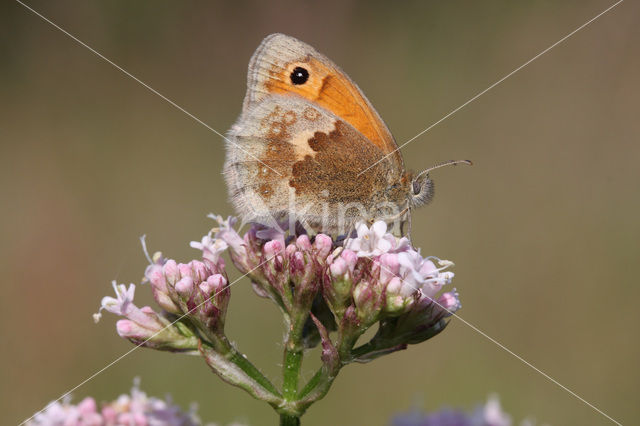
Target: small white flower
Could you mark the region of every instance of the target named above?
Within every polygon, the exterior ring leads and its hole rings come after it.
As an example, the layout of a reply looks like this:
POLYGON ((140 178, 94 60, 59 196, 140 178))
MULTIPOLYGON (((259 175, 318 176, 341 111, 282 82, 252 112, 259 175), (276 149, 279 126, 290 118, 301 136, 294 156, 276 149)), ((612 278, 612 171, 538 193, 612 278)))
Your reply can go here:
POLYGON ((190 242, 190 247, 203 251, 203 258, 208 260, 214 263, 217 263, 220 257, 221 253, 225 251, 228 247, 227 243, 221 239, 216 238, 212 238, 210 233, 204 236, 203 236, 200 242, 194 241, 190 242))
POLYGON ((230 247, 233 252, 240 254, 246 253, 245 244, 243 239, 233 227, 237 223, 237 218, 230 216, 225 220, 220 216, 218 215, 209 214, 208 217, 217 221, 220 227, 212 229, 215 234, 215 238, 225 242, 230 247))
POLYGON ((115 314, 126 316, 132 305, 135 292, 135 284, 130 284, 128 289, 125 284, 117 284, 115 280, 111 282, 117 297, 104 296, 101 302, 101 306, 98 312, 93 314, 93 318, 96 323, 101 319, 101 312, 103 309, 115 314))
POLYGON ((370 257, 377 256, 390 251, 396 247, 397 243, 396 238, 391 234, 387 232, 387 224, 383 221, 377 221, 369 229, 365 223, 358 224, 356 229, 358 237, 346 240, 345 247, 357 253, 358 257, 370 257))

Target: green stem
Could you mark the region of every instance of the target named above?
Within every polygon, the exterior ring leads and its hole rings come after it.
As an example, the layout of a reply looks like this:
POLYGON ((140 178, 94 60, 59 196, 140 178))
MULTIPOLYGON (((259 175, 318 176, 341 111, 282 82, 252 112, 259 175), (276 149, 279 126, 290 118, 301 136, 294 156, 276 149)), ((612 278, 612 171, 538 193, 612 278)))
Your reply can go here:
POLYGON ((340 368, 333 372, 329 372, 327 368, 323 366, 312 378, 302 391, 300 398, 298 401, 298 408, 304 411, 315 402, 323 398, 328 392, 340 368))
POLYGON ((303 398, 308 394, 318 385, 320 381, 323 377, 323 370, 321 367, 315 374, 307 383, 298 396, 302 399, 303 398))
POLYGON ((226 382, 243 389, 255 398, 267 402, 276 409, 282 405, 282 398, 268 390, 256 381, 245 372, 236 364, 229 359, 228 355, 219 353, 209 345, 201 344, 200 351, 207 363, 218 376, 226 382))
POLYGON ((303 412, 298 409, 298 393, 300 372, 303 358, 303 346, 301 345, 302 327, 306 318, 298 313, 294 313, 289 318, 288 327, 289 331, 285 346, 283 365, 283 374, 282 403, 278 410, 280 417, 280 425, 300 425, 300 418, 303 412))
POLYGON ((332 368, 324 364, 308 382, 301 391, 298 399, 299 409, 305 410, 315 402, 321 399, 327 394, 340 370, 345 365, 352 361, 351 352, 356 342, 360 336, 367 328, 352 330, 345 329, 344 325, 340 324, 337 341, 337 348, 340 359, 332 368))
POLYGON ((228 359, 235 364, 241 369, 250 377, 274 395, 279 396, 280 394, 276 387, 264 376, 264 374, 247 359, 230 345, 231 349, 228 359))
POLYGON ((280 393, 277 389, 264 375, 260 370, 256 367, 231 344, 225 336, 214 336, 212 344, 215 350, 223 356, 227 360, 233 363, 249 377, 269 392, 275 396, 280 397, 280 393))
POLYGON ((299 375, 303 357, 303 352, 296 349, 287 349, 285 352, 285 357, 283 369, 283 396, 286 401, 294 402, 297 399, 299 375))
POLYGON ((281 414, 280 417, 280 426, 299 426, 300 424, 300 418, 297 416, 289 415, 285 414, 281 414))

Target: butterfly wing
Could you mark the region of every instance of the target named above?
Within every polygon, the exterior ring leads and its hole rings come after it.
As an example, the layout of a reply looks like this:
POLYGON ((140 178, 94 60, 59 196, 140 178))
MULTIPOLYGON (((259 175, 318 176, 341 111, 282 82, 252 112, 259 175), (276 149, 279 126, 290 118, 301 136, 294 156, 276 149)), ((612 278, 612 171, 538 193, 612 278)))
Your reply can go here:
POLYGON ((403 162, 395 141, 387 127, 360 89, 345 73, 330 60, 310 46, 292 37, 281 34, 273 34, 265 38, 252 57, 249 66, 247 90, 242 111, 246 111, 266 97, 275 94, 283 96, 296 96, 301 97, 329 111, 349 124, 363 135, 374 145, 386 154, 394 153, 389 156, 399 168, 403 169, 403 162), (302 73, 299 80, 294 77, 296 72, 302 73))
POLYGON ((328 219, 333 222, 340 213, 339 208, 355 208, 350 212, 342 212, 342 218, 366 216, 366 212, 359 210, 360 206, 365 209, 377 200, 388 195, 384 190, 402 178, 402 170, 396 167, 391 158, 386 158, 364 173, 359 173, 383 158, 386 153, 350 124, 333 113, 301 97, 274 94, 252 101, 228 134, 227 155, 224 171, 233 204, 244 222, 257 222, 273 226, 278 219, 293 218, 316 230, 336 230, 336 223, 322 223, 328 219))

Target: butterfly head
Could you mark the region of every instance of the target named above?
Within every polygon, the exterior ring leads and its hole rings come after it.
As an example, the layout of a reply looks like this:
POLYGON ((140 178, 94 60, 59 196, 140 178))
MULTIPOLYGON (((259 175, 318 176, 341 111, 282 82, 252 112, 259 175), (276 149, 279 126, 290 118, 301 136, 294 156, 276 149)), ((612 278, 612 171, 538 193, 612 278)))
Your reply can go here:
POLYGON ((434 189, 433 181, 429 177, 429 173, 421 173, 411 180, 409 199, 409 203, 411 207, 419 207, 428 204, 433 197, 434 189))

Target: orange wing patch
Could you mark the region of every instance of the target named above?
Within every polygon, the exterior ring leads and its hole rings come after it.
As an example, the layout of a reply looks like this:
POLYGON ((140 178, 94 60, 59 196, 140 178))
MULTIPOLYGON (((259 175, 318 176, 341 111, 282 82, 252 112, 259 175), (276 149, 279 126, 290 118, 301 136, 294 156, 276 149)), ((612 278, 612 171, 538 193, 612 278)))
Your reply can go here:
POLYGON ((267 92, 281 95, 296 94, 330 111, 351 125, 385 153, 393 152, 397 146, 386 126, 372 108, 356 86, 336 68, 312 57, 303 62, 288 63, 285 67, 275 66, 269 70, 270 78, 263 83, 267 92), (302 67, 308 70, 309 78, 306 83, 299 85, 292 84, 290 76, 296 67, 302 67))

